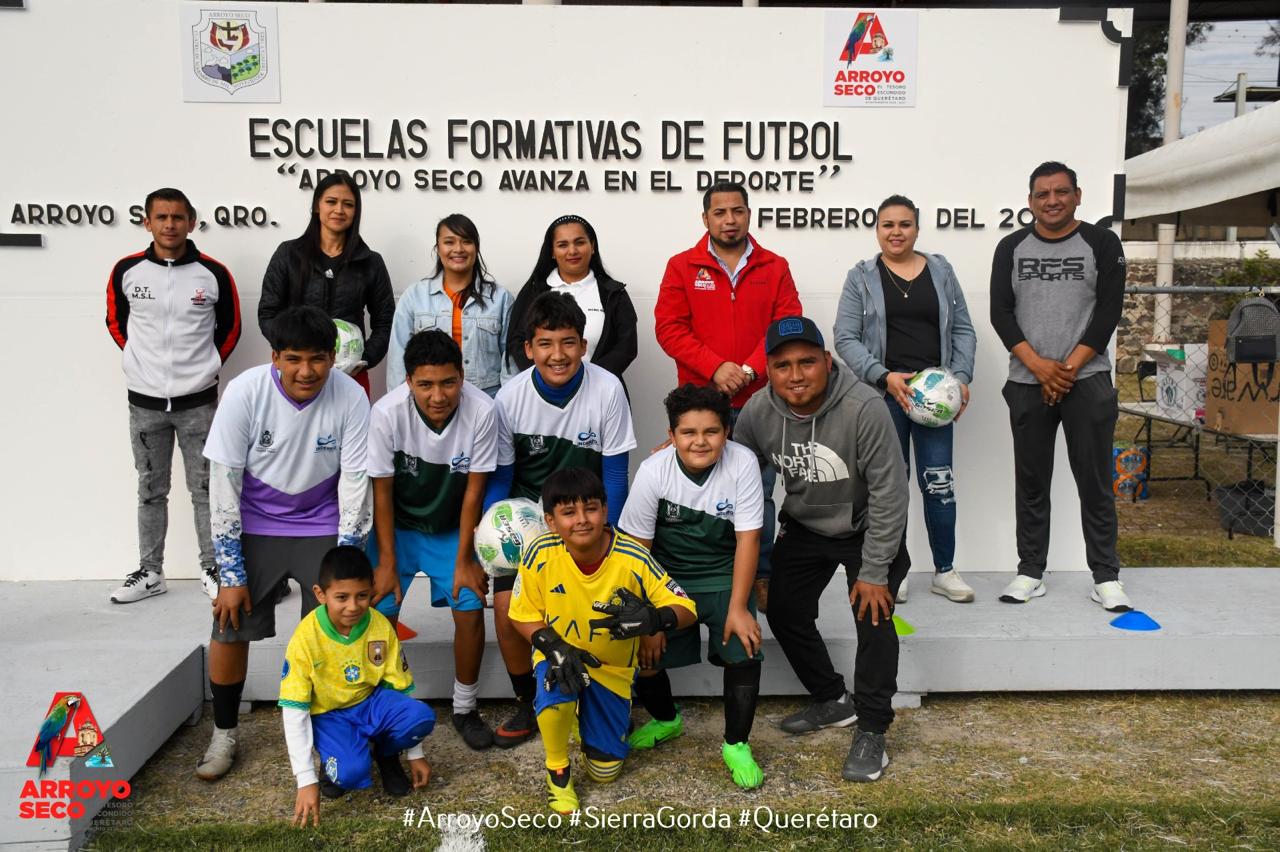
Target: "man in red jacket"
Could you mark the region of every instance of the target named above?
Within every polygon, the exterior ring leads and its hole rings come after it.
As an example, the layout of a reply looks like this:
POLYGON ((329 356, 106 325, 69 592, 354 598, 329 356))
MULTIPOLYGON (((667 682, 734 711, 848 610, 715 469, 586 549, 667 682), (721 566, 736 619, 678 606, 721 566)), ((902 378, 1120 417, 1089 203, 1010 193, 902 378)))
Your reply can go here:
MULTIPOLYGON (((692 247, 668 260, 655 308, 656 336, 661 348, 676 361, 679 383, 712 384, 731 397, 733 422, 751 395, 766 384, 764 336, 774 319, 804 314, 787 260, 759 245, 748 233, 751 215, 745 186, 731 182, 716 182, 703 194, 703 221, 708 232, 692 247)), ((758 608, 764 612, 768 562, 776 518, 772 494, 775 478, 770 467, 764 477, 765 515, 757 582, 758 608)))

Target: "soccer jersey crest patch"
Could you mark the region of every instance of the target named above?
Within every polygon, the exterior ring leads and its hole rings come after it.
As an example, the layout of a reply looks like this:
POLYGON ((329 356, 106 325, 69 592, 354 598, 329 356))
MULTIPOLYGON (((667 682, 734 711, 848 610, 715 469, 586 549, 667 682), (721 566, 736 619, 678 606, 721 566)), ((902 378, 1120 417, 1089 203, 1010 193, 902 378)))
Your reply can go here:
POLYGON ((343 664, 343 674, 344 678, 347 683, 355 683, 359 681, 361 676, 361 670, 357 661, 353 660, 349 660, 343 664))
POLYGON ((367 656, 372 665, 381 666, 385 660, 386 648, 386 642, 382 640, 375 640, 367 643, 366 648, 367 656))

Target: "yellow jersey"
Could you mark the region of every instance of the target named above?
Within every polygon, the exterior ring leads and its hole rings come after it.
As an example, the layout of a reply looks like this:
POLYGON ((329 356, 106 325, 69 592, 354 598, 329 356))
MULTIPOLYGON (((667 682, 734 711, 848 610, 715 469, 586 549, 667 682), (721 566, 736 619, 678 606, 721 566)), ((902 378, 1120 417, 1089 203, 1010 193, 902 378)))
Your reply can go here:
MULTIPOLYGON (((624 587, 657 607, 679 606, 697 614, 694 603, 639 542, 626 534, 613 531, 613 540, 604 561, 592 575, 586 575, 580 570, 558 534, 546 533, 530 542, 523 558, 510 604, 509 617, 518 622, 544 622, 569 643, 594 654, 603 665, 589 670, 590 676, 618 696, 630 701, 639 639, 614 640, 606 630, 590 627, 590 620, 607 617, 591 608, 594 602, 608 603, 619 587, 624 587)), ((544 658, 536 649, 532 660, 535 666, 544 658)))
POLYGON ((302 620, 288 643, 281 678, 279 706, 308 710, 313 715, 354 706, 367 698, 378 686, 387 686, 407 695, 414 690, 413 677, 393 626, 380 612, 371 608, 345 637, 331 624, 325 605, 320 605, 302 620))

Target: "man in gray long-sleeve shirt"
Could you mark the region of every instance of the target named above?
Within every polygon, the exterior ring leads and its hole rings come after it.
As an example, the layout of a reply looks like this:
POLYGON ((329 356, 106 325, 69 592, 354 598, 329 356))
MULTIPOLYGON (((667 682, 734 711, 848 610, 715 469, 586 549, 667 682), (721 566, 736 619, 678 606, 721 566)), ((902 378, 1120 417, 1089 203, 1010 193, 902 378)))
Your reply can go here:
POLYGON ((736 423, 733 439, 754 451, 762 467, 772 465, 782 477, 785 491, 774 554, 767 621, 792 667, 810 693, 813 703, 782 721, 782 729, 793 734, 859 724, 841 775, 851 781, 877 781, 888 761, 883 738, 894 717, 891 701, 896 689, 898 642, 892 619, 894 599, 910 565, 903 542, 908 496, 900 446, 881 395, 846 370, 836 369, 815 324, 805 317, 786 317, 771 323, 764 340, 769 384, 750 397, 736 423), (834 666, 816 624, 819 598, 841 563, 845 566, 858 637, 852 697, 834 666))
POLYGON ((1120 241, 1114 233, 1074 218, 1081 196, 1075 172, 1060 162, 1045 162, 1031 173, 1029 202, 1036 224, 1003 238, 996 250, 992 268, 990 309, 992 325, 1011 354, 1009 376, 1003 392, 1010 411, 1015 463, 1018 575, 1001 594, 1001 601, 1020 604, 1045 594, 1044 573, 1048 554, 1051 484, 1057 429, 1061 423, 1081 505, 1087 562, 1095 580, 1091 598, 1113 613, 1133 609, 1118 579, 1115 506, 1111 488, 1110 464, 1117 413, 1117 396, 1111 381, 1107 346, 1120 317, 1126 270, 1120 241))

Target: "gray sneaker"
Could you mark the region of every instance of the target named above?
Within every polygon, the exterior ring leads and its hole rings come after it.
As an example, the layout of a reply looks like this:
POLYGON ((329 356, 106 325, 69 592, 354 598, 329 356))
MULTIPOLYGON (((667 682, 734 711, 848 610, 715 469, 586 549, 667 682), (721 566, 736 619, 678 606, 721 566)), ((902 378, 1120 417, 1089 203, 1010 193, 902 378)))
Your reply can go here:
POLYGON ((783 731, 794 734, 814 732, 826 727, 845 727, 854 723, 857 718, 851 695, 845 693, 841 698, 811 703, 800 711, 783 719, 780 726, 783 731))
POLYGON ((211 601, 216 601, 220 586, 220 576, 216 567, 212 565, 203 567, 201 575, 201 579, 203 591, 211 601))
POLYGON ((220 779, 229 771, 236 760, 238 729, 222 729, 215 727, 209 747, 198 764, 196 770, 196 776, 202 780, 213 781, 220 779))
POLYGON ((873 782, 880 779, 884 769, 889 763, 889 758, 885 750, 885 735, 857 730, 851 747, 841 773, 845 780, 853 782, 873 782))
POLYGON ((140 568, 127 575, 122 585, 111 594, 110 599, 112 603, 121 604, 136 602, 154 596, 166 593, 167 589, 165 578, 162 572, 144 568, 140 568))

